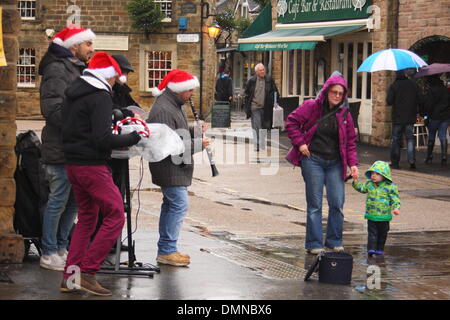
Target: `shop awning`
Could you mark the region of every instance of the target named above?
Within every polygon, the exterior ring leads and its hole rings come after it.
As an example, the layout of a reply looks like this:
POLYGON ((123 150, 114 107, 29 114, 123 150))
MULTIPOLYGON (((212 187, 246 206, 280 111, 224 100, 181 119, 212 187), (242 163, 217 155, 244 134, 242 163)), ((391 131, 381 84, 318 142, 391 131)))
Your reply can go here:
POLYGON ((238 51, 247 51, 251 50, 262 51, 274 51, 298 49, 309 50, 313 50, 319 41, 326 41, 327 38, 341 34, 343 34, 358 31, 366 28, 366 24, 358 24, 335 26, 322 26, 308 27, 286 28, 275 30, 262 34, 248 38, 239 38, 238 41, 239 46, 238 51))
POLYGON ((271 4, 267 4, 264 8, 250 25, 242 34, 241 37, 244 38, 252 37, 258 35, 268 32, 272 30, 272 8, 271 4))

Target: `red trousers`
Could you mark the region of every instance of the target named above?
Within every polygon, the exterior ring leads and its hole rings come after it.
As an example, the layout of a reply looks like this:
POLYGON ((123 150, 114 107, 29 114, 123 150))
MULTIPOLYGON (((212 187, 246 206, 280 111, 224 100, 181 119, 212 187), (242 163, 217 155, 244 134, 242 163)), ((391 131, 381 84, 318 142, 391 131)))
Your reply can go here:
POLYGON ((71 183, 74 196, 78 206, 78 220, 71 239, 64 275, 67 278, 71 275, 67 273, 67 269, 71 266, 78 266, 81 272, 86 273, 95 274, 98 270, 122 231, 125 218, 124 217, 123 199, 117 187, 113 181, 110 169, 105 165, 90 166, 66 165, 66 170, 68 178, 71 183), (103 222, 91 244, 90 239, 96 228, 99 212, 103 214, 103 222))

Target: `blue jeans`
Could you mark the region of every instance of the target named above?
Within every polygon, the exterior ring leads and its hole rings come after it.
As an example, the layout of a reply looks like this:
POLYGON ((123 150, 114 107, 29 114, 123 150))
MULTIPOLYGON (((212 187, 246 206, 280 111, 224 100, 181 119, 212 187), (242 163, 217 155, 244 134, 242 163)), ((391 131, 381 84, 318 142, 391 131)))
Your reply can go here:
POLYGON ((163 202, 161 206, 161 209, 159 225, 159 230, 160 238, 158 242, 158 254, 166 255, 177 252, 177 242, 183 221, 188 209, 188 196, 187 187, 177 186, 171 187, 161 187, 163 195, 163 202))
POLYGON ((447 129, 450 123, 450 119, 448 120, 430 120, 428 126, 429 133, 428 140, 431 141, 435 141, 436 137, 436 133, 438 133, 438 136, 441 143, 442 144, 446 143, 447 129))
POLYGON ((326 160, 312 154, 310 158, 304 157, 301 162, 302 175, 305 182, 306 190, 307 212, 307 218, 305 248, 309 250, 323 248, 322 223, 322 210, 323 188, 326 187, 327 199, 329 209, 328 216, 325 246, 332 248, 342 246, 342 237, 344 217, 343 216, 343 208, 345 197, 344 181, 342 177, 342 169, 340 160, 326 160))
POLYGON ((390 157, 393 164, 398 164, 400 161, 400 142, 404 133, 407 141, 407 158, 409 163, 415 163, 415 139, 413 131, 414 125, 412 124, 393 124, 392 134, 391 151, 390 157))
POLYGON ((63 164, 47 164, 45 167, 46 178, 49 183, 50 192, 46 208, 44 212, 43 219, 42 244, 42 250, 43 254, 47 255, 55 253, 59 250, 67 249, 70 232, 77 214, 77 206, 71 189, 71 185, 69 181, 63 164))

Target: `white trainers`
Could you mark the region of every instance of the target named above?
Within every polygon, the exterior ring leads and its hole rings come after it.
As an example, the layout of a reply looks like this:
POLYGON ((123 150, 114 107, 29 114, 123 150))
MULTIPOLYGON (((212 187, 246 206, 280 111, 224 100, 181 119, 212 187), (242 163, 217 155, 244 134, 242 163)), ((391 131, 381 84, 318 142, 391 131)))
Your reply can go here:
POLYGON ((64 249, 60 249, 62 250, 58 250, 58 255, 64 260, 64 264, 65 263, 67 259, 68 251, 64 249))
POLYGON ((344 252, 344 248, 343 246, 339 246, 337 247, 331 248, 330 250, 334 252, 344 252))
POLYGON ((60 254, 55 253, 54 254, 46 255, 42 255, 40 259, 40 266, 43 268, 51 270, 59 271, 63 271, 65 266, 65 262, 61 256, 58 255, 60 254))

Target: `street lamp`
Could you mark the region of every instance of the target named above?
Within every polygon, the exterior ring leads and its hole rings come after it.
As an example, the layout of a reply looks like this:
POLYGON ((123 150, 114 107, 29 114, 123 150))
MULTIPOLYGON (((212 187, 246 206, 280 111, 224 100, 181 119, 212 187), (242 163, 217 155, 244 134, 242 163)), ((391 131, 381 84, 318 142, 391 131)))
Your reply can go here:
MULTIPOLYGON (((203 19, 206 19, 211 16, 217 16, 214 14, 210 14, 209 9, 209 3, 201 1, 200 6, 201 6, 200 19, 200 80, 200 101, 199 105, 200 110, 199 114, 201 119, 203 119, 203 109, 202 105, 203 101, 202 96, 203 98, 203 64, 204 60, 203 55, 203 19)), ((209 37, 215 39, 218 35, 220 31, 220 27, 216 24, 208 26, 208 33, 209 37)))
MULTIPOLYGON (((219 33, 221 30, 220 26, 216 23, 215 23, 212 25, 208 26, 208 33, 210 38, 215 39, 217 39, 217 37, 219 33)), ((216 41, 218 40, 214 40, 216 41)))

